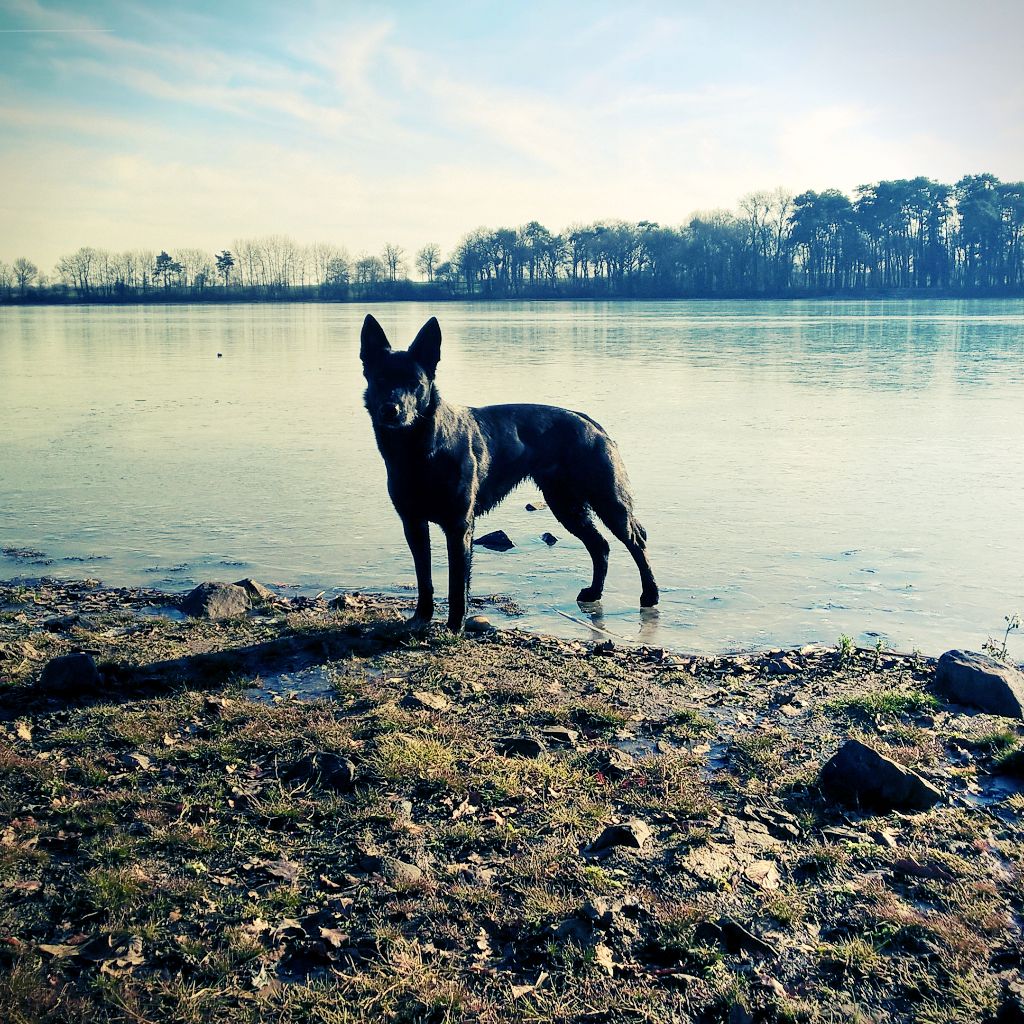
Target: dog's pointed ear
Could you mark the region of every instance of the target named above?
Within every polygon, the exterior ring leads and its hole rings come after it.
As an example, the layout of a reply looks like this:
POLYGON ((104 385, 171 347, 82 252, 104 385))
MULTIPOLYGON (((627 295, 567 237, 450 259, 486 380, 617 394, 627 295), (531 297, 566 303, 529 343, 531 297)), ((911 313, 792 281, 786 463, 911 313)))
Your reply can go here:
POLYGON ((382 328, 373 316, 368 314, 364 320, 361 332, 361 338, 360 357, 364 365, 372 361, 392 348, 382 328))
POLYGON ((409 353, 424 370, 429 378, 433 379, 440 358, 441 336, 441 330, 436 317, 432 317, 420 330, 409 349, 409 353))

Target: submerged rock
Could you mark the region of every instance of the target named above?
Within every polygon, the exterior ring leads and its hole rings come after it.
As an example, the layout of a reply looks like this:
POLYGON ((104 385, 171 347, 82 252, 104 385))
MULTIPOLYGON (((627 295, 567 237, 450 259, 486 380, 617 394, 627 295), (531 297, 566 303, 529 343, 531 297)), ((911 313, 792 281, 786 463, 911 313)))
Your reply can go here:
POLYGON ((952 650, 940 656, 936 673, 936 686, 941 693, 952 700, 990 713, 1024 720, 1024 673, 1012 666, 975 652, 952 650))
POLYGON ((541 535, 541 538, 547 546, 552 546, 558 542, 558 538, 554 535, 549 532, 546 532, 541 535))
POLYGON ((505 531, 501 530, 497 530, 487 534, 479 538, 474 539, 473 544, 494 550, 503 551, 508 550, 516 546, 505 531))
POLYGON ((249 594, 239 585, 217 582, 204 582, 191 591, 182 602, 180 607, 183 612, 193 617, 216 619, 230 618, 241 615, 250 609, 252 604, 249 594))
POLYGON ((828 795, 842 802, 858 804, 868 809, 879 811, 902 810, 927 810, 942 799, 942 793, 919 775, 855 739, 849 739, 823 767, 820 776, 821 789, 828 795))

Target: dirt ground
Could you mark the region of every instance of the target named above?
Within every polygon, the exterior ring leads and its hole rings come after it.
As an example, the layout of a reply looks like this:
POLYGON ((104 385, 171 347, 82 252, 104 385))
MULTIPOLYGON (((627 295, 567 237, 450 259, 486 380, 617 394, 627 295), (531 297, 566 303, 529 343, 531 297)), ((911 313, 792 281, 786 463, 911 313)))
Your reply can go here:
POLYGON ((274 594, 244 615, 219 621, 182 616, 176 596, 44 579, 27 586, 0 586, 0 1020, 120 1022, 590 1022, 909 1021, 927 1023, 1024 1020, 1024 797, 1018 776, 1023 723, 946 704, 935 692, 933 660, 848 645, 712 658, 555 639, 508 629, 453 638, 438 627, 419 637, 403 628, 400 602, 349 594, 336 602, 274 594), (875 813, 836 802, 819 786, 821 767, 851 737, 916 772, 942 794, 930 810, 875 813), (61 680, 42 674, 48 662, 76 651, 96 670, 61 680))

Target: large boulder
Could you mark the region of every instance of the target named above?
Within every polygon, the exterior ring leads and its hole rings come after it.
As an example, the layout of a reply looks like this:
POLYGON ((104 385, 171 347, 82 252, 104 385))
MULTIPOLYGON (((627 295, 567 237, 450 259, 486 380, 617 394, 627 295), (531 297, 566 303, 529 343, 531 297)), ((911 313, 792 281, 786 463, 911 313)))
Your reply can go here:
POLYGON ((191 616, 213 619, 230 618, 244 614, 253 606, 248 592, 239 585, 220 582, 203 582, 187 595, 180 605, 182 611, 191 616))
POLYGON ((99 689, 101 681, 100 674, 91 655, 84 653, 73 653, 51 659, 45 666, 39 679, 38 688, 46 694, 63 697, 73 697, 83 694, 93 694, 99 689))
POLYGON ((942 793, 916 773, 883 755, 856 739, 849 739, 822 768, 819 781, 822 791, 843 803, 855 804, 872 811, 887 812, 893 810, 927 810, 942 799, 942 793))
POLYGON ((955 702, 971 706, 990 713, 1024 720, 1024 673, 1013 666, 975 652, 952 650, 942 655, 938 663, 936 675, 936 686, 942 694, 955 702))

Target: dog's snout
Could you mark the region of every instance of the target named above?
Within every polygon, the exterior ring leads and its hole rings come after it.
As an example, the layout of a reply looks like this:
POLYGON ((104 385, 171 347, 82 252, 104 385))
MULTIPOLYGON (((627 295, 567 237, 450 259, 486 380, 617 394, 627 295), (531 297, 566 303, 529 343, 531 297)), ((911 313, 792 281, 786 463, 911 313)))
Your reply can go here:
POLYGON ((399 404, 393 402, 383 403, 381 410, 381 417, 386 422, 396 422, 400 417, 401 409, 399 404))

